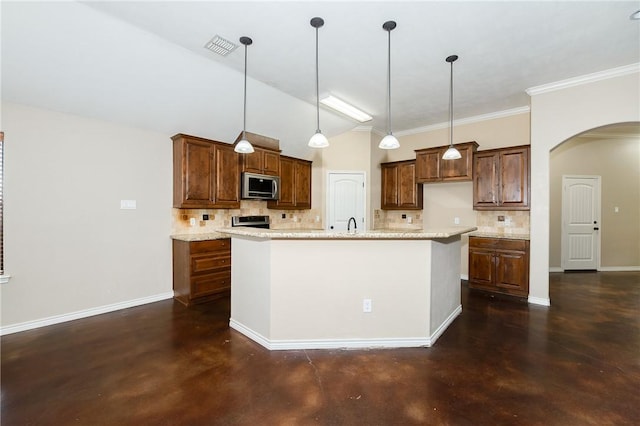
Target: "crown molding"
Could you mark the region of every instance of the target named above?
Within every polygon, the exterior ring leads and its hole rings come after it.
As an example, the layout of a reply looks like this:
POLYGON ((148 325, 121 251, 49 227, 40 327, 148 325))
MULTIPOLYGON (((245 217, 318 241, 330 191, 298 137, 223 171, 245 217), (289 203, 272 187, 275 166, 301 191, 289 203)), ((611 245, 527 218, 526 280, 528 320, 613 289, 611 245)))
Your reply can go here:
POLYGON ((595 82, 607 79, 618 77, 634 73, 640 72, 640 62, 628 65, 589 74, 542 85, 533 87, 526 89, 526 93, 530 96, 537 95, 567 88, 595 82))
MULTIPOLYGON (((530 112, 530 106, 523 106, 507 110, 498 111, 491 113, 474 116, 455 120, 455 125, 457 126, 490 120, 509 116, 522 114, 530 112)), ((449 121, 431 125, 397 132, 393 133, 397 136, 405 136, 432 131, 449 127, 449 121)))

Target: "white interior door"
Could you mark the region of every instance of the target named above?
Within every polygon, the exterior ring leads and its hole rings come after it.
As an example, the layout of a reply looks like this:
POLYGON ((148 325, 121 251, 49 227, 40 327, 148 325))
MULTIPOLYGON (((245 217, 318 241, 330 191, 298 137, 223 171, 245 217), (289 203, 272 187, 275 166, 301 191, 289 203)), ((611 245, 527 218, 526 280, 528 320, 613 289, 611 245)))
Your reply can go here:
POLYGON ((364 172, 328 172, 328 179, 327 210, 327 217, 326 230, 346 231, 348 222, 351 217, 355 217, 357 224, 357 228, 360 230, 366 229, 365 214, 366 210, 365 203, 365 176, 364 172))
POLYGON ((596 270, 599 266, 600 238, 600 176, 563 176, 562 205, 562 230, 561 265, 564 270, 596 270))

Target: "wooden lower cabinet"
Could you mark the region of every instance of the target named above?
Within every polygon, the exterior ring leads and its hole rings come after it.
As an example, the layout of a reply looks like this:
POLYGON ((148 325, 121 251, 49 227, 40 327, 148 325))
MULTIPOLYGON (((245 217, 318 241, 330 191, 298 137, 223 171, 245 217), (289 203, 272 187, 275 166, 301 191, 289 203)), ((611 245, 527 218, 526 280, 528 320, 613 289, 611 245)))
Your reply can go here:
POLYGON ((219 239, 204 241, 189 241, 173 240, 173 282, 174 298, 187 306, 225 296, 230 294, 231 282, 231 239, 219 239))
POLYGON ((499 293, 523 297, 529 296, 529 240, 493 238, 469 236, 469 287, 499 293))

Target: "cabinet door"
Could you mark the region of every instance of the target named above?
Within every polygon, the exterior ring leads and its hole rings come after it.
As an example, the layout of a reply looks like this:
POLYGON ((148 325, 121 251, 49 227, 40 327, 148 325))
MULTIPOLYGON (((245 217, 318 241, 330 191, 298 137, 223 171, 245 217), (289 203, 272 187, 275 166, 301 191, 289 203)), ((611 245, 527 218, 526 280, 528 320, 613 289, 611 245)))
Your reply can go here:
POLYGON ((296 193, 295 188, 295 181, 296 163, 294 159, 281 157, 280 160, 280 191, 279 198, 276 204, 277 207, 295 207, 295 197, 296 193))
POLYGON ((279 176, 280 172, 280 155, 278 152, 268 151, 263 151, 263 173, 268 175, 279 176))
POLYGON ((213 161, 212 144, 203 141, 181 138, 174 140, 174 207, 180 208, 187 207, 208 207, 212 206, 213 186, 214 183, 212 178, 213 166, 213 161))
POLYGON ((381 165, 381 180, 382 190, 381 209, 392 209, 398 207, 398 185, 399 181, 398 176, 398 165, 381 165))
POLYGON ((435 149, 431 150, 427 150, 419 152, 416 152, 416 182, 433 182, 441 180, 440 166, 441 162, 440 158, 442 154, 441 149, 435 149))
POLYGON ((295 202, 296 208, 305 209, 311 208, 311 169, 312 171, 311 163, 304 161, 295 161, 295 202))
POLYGON ((233 145, 222 145, 214 144, 215 173, 215 184, 213 201, 216 207, 225 208, 240 208, 240 178, 238 154, 234 151, 233 145))
POLYGON ((478 152, 474 155, 473 174, 473 205, 475 209, 496 209, 498 201, 498 175, 497 171, 498 163, 498 154, 494 152, 490 153, 484 153, 478 152))
POLYGON ((398 207, 404 209, 411 209, 422 208, 422 185, 417 184, 415 178, 415 172, 416 166, 414 161, 409 163, 400 163, 398 167, 398 177, 399 181, 398 196, 398 207))
POLYGON ((493 289, 495 278, 494 255, 493 250, 470 248, 469 249, 469 283, 472 287, 474 286, 493 289))
POLYGON ((529 192, 529 148, 520 148, 511 150, 504 150, 500 152, 499 156, 501 189, 498 204, 506 209, 521 209, 528 208, 530 195, 529 192))
POLYGON ((528 260, 525 252, 513 251, 497 251, 495 259, 496 263, 496 271, 495 284, 501 291, 512 294, 524 296, 528 295, 528 260))
POLYGON ((472 167, 474 146, 470 145, 465 146, 456 146, 461 155, 461 159, 449 160, 441 160, 440 175, 443 181, 467 181, 472 179, 472 167))
POLYGON ((241 154, 240 159, 241 165, 242 163, 241 169, 243 172, 258 173, 263 173, 263 151, 258 148, 254 148, 254 152, 247 154, 241 154))

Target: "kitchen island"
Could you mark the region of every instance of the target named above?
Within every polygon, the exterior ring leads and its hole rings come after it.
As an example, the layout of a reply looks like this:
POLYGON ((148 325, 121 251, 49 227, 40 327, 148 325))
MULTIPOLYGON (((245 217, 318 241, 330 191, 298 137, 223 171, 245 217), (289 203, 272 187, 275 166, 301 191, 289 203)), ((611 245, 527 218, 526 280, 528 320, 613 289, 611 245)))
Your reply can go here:
POLYGON ((431 346, 461 311, 460 286, 461 234, 474 231, 476 227, 455 227, 426 230, 388 230, 353 233, 316 230, 277 230, 237 227, 220 230, 232 237, 231 327, 271 350, 294 349, 391 347, 431 346))

